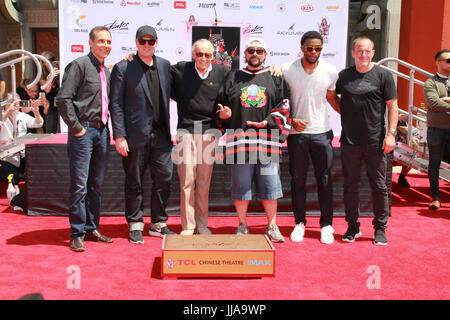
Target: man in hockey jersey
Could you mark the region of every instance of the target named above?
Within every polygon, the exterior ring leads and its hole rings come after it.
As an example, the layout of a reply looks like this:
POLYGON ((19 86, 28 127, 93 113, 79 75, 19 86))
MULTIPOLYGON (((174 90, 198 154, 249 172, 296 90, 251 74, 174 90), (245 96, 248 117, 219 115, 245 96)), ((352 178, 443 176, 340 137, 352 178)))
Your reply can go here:
POLYGON ((226 144, 224 155, 230 171, 232 194, 239 221, 239 225, 235 234, 249 234, 246 218, 247 209, 252 198, 252 183, 255 183, 255 197, 261 200, 267 216, 268 222, 266 233, 273 242, 284 242, 284 238, 276 225, 277 199, 283 197, 280 178, 279 157, 281 153, 281 145, 288 136, 290 128, 288 90, 283 78, 270 76, 269 68, 263 67, 267 54, 267 47, 263 39, 253 38, 247 42, 244 53, 247 65, 244 69, 232 72, 226 80, 218 99, 219 124, 227 131, 226 144))

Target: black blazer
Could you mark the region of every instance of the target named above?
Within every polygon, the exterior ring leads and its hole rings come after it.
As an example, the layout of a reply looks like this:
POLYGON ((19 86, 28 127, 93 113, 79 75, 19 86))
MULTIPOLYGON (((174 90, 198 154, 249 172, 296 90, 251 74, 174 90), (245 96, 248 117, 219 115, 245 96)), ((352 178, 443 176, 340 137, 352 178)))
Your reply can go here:
MULTIPOLYGON (((149 141, 152 128, 152 101, 150 96, 149 87, 144 71, 136 56, 132 61, 120 61, 115 65, 111 74, 110 93, 110 112, 114 138, 125 137, 130 148, 138 148, 142 147, 149 141)), ((164 118, 167 130, 170 130, 169 102, 171 81, 170 62, 163 58, 154 56, 159 76, 162 95, 161 97, 164 108, 164 118)))

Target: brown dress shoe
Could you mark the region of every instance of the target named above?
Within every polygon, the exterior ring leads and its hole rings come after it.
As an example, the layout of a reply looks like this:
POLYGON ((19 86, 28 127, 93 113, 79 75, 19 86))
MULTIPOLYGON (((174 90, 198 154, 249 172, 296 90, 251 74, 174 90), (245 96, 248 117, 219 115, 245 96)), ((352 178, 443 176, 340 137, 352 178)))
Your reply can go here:
POLYGON ((98 242, 111 243, 113 242, 113 238, 110 238, 103 235, 97 230, 94 230, 93 232, 86 234, 84 240, 87 241, 94 241, 98 242))
POLYGON ((70 248, 72 251, 79 252, 85 251, 84 243, 82 238, 80 237, 76 237, 78 238, 71 239, 70 244, 70 248))
POLYGON ((439 200, 438 199, 434 199, 429 205, 429 208, 433 210, 438 210, 440 208, 441 204, 439 200))

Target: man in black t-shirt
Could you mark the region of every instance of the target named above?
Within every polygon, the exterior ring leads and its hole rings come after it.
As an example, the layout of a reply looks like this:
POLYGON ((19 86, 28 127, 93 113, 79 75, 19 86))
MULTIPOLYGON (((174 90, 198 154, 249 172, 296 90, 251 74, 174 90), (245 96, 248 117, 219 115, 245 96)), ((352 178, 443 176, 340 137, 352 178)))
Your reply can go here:
POLYGON ((344 178, 344 199, 346 219, 349 228, 343 237, 343 241, 352 242, 361 235, 358 218, 359 214, 359 185, 361 173, 361 164, 364 160, 373 196, 373 209, 375 217, 372 222, 375 230, 374 243, 378 245, 387 245, 385 231, 389 214, 389 204, 388 189, 386 185, 386 154, 391 153, 395 146, 395 139, 398 116, 397 93, 393 77, 389 72, 375 65, 371 62, 375 52, 373 41, 366 36, 356 38, 353 43, 352 56, 355 61, 355 65, 340 72, 336 86, 337 92, 341 94, 341 123, 342 127, 341 140, 341 156, 344 178), (385 123, 386 105, 387 107, 388 129, 386 132, 385 123))

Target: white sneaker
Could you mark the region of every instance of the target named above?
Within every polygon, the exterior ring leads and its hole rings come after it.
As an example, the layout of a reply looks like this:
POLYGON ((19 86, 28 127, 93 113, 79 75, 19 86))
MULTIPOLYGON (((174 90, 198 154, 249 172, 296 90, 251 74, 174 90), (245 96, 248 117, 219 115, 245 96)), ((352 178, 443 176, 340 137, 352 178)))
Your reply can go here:
POLYGON ((334 230, 331 225, 330 225, 323 227, 321 230, 321 239, 320 241, 325 244, 332 244, 334 241, 334 235, 333 237, 334 230))
POLYGON ((290 236, 291 241, 295 242, 299 242, 303 241, 305 231, 305 227, 304 223, 300 223, 296 225, 290 236))

